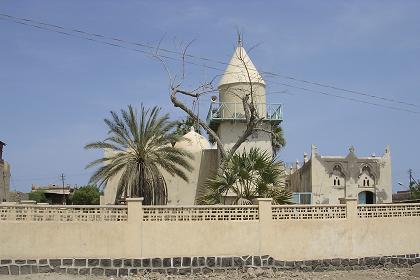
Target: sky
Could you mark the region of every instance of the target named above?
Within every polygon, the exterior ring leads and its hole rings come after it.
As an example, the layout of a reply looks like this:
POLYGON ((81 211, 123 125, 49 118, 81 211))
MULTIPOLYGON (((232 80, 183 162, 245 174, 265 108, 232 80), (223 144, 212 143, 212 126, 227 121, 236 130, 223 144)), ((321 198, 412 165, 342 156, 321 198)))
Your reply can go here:
MULTIPOLYGON (((243 34, 244 46, 260 72, 273 72, 282 76, 265 76, 269 103, 283 103, 284 115, 283 127, 287 143, 279 158, 288 163, 303 160, 303 152, 309 153, 311 144, 315 144, 322 155, 347 155, 349 147, 353 145, 358 156, 382 155, 387 145, 391 147, 394 192, 403 188, 397 183, 408 184, 408 169, 413 169, 416 178, 420 177, 419 154, 420 114, 382 107, 395 107, 420 113, 420 1, 189 1, 113 1, 1 0, 0 13, 154 46, 180 52, 190 41, 189 54, 211 60, 190 59, 194 64, 186 64, 183 88, 190 89, 223 73, 225 66, 214 61, 228 62, 234 51, 237 29, 243 34), (290 79, 283 76, 324 84, 377 96, 373 98, 290 79), (383 105, 379 106, 331 96, 337 95, 383 105), (386 98, 417 105, 390 102, 378 98, 386 98)), ((11 190, 29 191, 32 184, 60 183, 59 174, 64 173, 68 184, 86 185, 93 170, 84 169, 89 162, 101 156, 99 151, 84 150, 85 144, 105 138, 107 131, 102 119, 130 104, 152 106, 158 105, 174 119, 183 117, 182 112, 172 106, 169 98, 168 77, 160 62, 151 56, 149 51, 139 52, 15 23, 0 15, 0 140, 7 143, 3 156, 11 165, 11 190)), ((205 96, 199 101, 200 113, 205 118, 210 102, 210 96, 205 96)), ((181 64, 179 60, 165 59, 171 72, 180 74, 181 64)), ((178 54, 162 53, 178 59, 178 54)), ((138 46, 123 45, 130 48, 145 49, 138 46)))

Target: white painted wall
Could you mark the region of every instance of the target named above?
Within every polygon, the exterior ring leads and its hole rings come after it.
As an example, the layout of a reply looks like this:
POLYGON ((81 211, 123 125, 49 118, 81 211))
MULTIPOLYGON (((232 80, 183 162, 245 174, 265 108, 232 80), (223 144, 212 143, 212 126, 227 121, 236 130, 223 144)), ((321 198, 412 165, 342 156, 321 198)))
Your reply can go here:
MULTIPOLYGON (((246 124, 241 122, 225 121, 219 125, 218 132, 217 132, 220 137, 224 147, 227 151, 231 149, 238 139, 242 135, 246 128, 246 124)), ((270 155, 272 155, 272 148, 271 135, 262 131, 258 131, 258 132, 251 136, 239 147, 238 152, 242 152, 243 150, 248 151, 252 148, 258 148, 266 152, 270 155)), ((271 130, 271 127, 269 123, 264 123, 260 126, 267 130, 271 130)))

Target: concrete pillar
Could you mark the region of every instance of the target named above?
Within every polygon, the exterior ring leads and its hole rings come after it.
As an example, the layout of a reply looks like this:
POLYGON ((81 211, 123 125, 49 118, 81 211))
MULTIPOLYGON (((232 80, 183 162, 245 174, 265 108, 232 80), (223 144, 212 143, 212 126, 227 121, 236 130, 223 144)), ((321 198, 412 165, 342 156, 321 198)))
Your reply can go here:
POLYGON ((100 195, 100 205, 105 205, 105 199, 104 195, 100 195))
POLYGON ((358 207, 358 202, 357 198, 341 198, 340 201, 341 204, 346 204, 346 218, 349 220, 354 220, 358 218, 358 212, 357 205, 358 207))
POLYGON ((128 198, 126 199, 128 214, 128 220, 126 225, 125 225, 127 229, 123 236, 121 236, 122 244, 126 250, 124 257, 129 258, 141 258, 143 253, 143 205, 142 207, 143 198, 128 198))
POLYGON ((272 219, 272 198, 257 198, 253 200, 254 204, 257 204, 259 208, 259 219, 260 223, 271 223, 272 219))
POLYGON ((261 255, 269 254, 270 250, 270 245, 268 241, 271 237, 272 233, 272 198, 257 198, 253 200, 253 203, 258 205, 259 211, 259 250, 261 255))
POLYGON ((143 219, 143 208, 142 206, 143 200, 142 196, 141 198, 128 198, 126 199, 127 203, 128 213, 128 222, 131 223, 141 223, 143 219))

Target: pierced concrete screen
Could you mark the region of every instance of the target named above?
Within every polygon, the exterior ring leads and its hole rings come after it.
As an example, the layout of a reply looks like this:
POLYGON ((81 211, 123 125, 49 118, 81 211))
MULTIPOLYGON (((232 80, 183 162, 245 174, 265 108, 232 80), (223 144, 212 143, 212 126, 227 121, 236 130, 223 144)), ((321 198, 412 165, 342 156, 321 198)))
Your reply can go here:
POLYGON ((198 206, 186 207, 144 207, 144 212, 143 221, 152 222, 167 221, 241 221, 258 220, 258 206, 206 206, 202 207, 198 206))

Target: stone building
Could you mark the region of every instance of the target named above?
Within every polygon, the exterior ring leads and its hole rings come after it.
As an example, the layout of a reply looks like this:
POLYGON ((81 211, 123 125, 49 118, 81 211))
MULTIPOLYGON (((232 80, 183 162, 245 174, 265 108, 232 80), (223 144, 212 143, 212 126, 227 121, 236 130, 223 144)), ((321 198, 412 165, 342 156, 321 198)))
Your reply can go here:
POLYGON ((48 184, 47 186, 43 186, 32 184, 31 191, 32 192, 36 192, 38 191, 43 192, 49 204, 53 204, 57 205, 64 204, 68 204, 70 195, 74 192, 75 188, 71 186, 68 184, 65 186, 54 184, 48 184))
POLYGON ((341 199, 346 198, 357 198, 360 204, 388 203, 392 203, 392 188, 390 148, 387 147, 383 156, 358 157, 353 147, 350 148, 347 156, 324 156, 319 154, 316 147, 312 146, 310 159, 305 153, 302 167, 297 163, 288 170, 287 188, 294 193, 294 202, 300 204, 339 204, 341 199))
POLYGON ((0 202, 4 202, 8 200, 8 196, 10 188, 10 178, 11 174, 10 171, 10 166, 3 158, 3 149, 6 145, 4 142, 0 141, 0 202))

